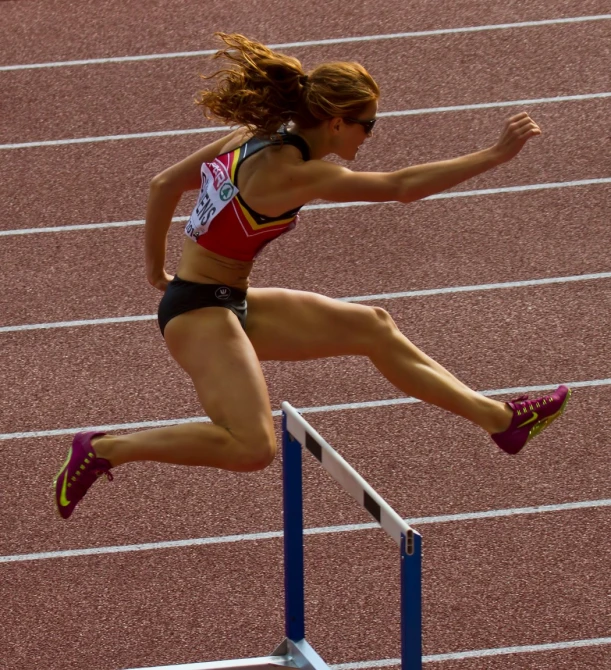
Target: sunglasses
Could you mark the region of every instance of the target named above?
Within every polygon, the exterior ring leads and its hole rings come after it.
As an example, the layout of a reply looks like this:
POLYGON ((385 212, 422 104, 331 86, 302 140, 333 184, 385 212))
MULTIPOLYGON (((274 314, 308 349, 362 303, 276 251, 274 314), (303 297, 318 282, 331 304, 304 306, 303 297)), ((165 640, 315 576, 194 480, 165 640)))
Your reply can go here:
POLYGON ((372 131, 377 120, 376 118, 365 120, 355 118, 351 117, 343 117, 343 120, 352 123, 358 124, 362 126, 366 134, 368 134, 372 131))

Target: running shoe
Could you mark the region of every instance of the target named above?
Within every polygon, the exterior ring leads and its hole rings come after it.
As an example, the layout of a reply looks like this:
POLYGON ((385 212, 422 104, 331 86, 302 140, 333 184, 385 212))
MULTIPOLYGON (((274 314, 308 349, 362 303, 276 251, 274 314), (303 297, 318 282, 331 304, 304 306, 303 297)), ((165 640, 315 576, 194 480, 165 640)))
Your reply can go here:
POLYGON ((98 477, 105 475, 110 482, 114 477, 110 472, 111 465, 108 460, 97 457, 91 443, 93 438, 104 435, 104 433, 94 432, 86 432, 75 435, 67 459, 58 474, 54 482, 56 508, 63 519, 69 518, 78 503, 98 477))
POLYGON ((517 454, 529 440, 537 435, 546 428, 558 417, 562 414, 571 395, 571 390, 562 384, 552 394, 531 400, 525 395, 507 403, 513 411, 513 418, 508 429, 500 433, 492 434, 492 439, 502 450, 510 454, 517 454))

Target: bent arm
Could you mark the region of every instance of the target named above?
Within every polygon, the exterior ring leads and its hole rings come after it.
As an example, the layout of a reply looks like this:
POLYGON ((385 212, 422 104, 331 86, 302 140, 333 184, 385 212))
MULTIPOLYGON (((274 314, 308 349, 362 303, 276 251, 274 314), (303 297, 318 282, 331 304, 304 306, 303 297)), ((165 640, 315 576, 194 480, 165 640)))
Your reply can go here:
POLYGON ((182 195, 182 191, 172 191, 157 176, 151 182, 146 212, 145 227, 145 249, 146 273, 149 283, 157 288, 164 288, 163 283, 168 281, 165 272, 165 262, 167 246, 167 235, 175 210, 182 195))
POLYGON ((238 146, 245 132, 244 128, 240 128, 201 149, 157 175, 151 180, 145 220, 145 255, 147 279, 154 286, 163 290, 168 279, 164 269, 167 245, 167 236, 175 210, 184 192, 199 189, 201 185, 201 167, 202 163, 211 161, 234 144, 238 146))

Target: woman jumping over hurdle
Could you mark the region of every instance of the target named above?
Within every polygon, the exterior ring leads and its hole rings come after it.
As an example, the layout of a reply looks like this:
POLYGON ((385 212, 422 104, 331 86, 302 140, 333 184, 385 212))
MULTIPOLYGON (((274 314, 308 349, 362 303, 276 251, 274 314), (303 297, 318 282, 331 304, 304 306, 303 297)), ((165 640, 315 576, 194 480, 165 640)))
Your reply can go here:
POLYGON ((226 66, 210 77, 217 85, 201 93, 198 101, 210 115, 238 128, 159 174, 151 182, 145 227, 147 281, 164 293, 158 311, 159 326, 171 355, 191 378, 203 409, 212 423, 189 423, 118 436, 92 432, 75 435, 68 457, 54 483, 57 509, 67 519, 93 482, 102 475, 112 478, 111 469, 132 461, 152 461, 250 472, 270 465, 277 449, 271 408, 260 360, 293 361, 345 355, 367 356, 389 381, 404 393, 468 419, 486 431, 503 451, 514 454, 563 412, 571 392, 566 386, 533 401, 523 397, 505 403, 477 394, 417 348, 398 329, 390 315, 381 308, 348 303, 312 293, 278 288, 249 288, 248 279, 256 256, 267 243, 296 226, 300 207, 315 199, 337 202, 362 201, 408 203, 444 191, 512 159, 541 130, 525 111, 510 118, 493 147, 451 160, 419 165, 391 172, 358 173, 323 159, 332 154, 351 162, 366 139, 372 136, 381 91, 363 66, 350 62, 324 63, 307 74, 297 59, 282 55, 240 35, 217 33, 225 46, 215 54, 226 66), (173 214, 184 191, 199 190, 198 199, 186 227, 181 257, 174 278, 165 269, 166 240, 173 214))

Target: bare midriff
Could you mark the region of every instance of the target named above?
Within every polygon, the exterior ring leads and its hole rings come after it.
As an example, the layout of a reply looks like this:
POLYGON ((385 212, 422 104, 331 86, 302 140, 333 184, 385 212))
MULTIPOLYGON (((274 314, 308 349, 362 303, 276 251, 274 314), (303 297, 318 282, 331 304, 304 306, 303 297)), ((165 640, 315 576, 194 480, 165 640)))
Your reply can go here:
POLYGON ((183 244, 182 254, 176 273, 181 279, 199 283, 222 284, 243 290, 247 290, 249 283, 248 278, 254 262, 236 260, 222 256, 206 249, 190 239, 186 238, 183 244))

